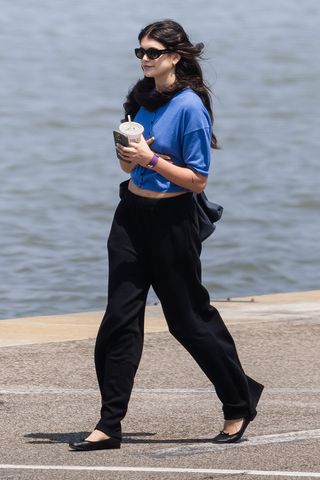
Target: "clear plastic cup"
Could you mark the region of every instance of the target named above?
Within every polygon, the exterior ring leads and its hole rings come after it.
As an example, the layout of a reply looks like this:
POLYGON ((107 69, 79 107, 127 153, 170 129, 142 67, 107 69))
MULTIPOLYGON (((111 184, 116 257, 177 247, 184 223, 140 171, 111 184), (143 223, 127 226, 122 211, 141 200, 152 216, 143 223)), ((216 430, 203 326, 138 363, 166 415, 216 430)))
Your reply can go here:
POLYGON ((119 125, 119 130, 120 132, 128 137, 129 141, 140 142, 142 133, 144 132, 144 128, 141 124, 131 121, 133 122, 124 122, 119 125))

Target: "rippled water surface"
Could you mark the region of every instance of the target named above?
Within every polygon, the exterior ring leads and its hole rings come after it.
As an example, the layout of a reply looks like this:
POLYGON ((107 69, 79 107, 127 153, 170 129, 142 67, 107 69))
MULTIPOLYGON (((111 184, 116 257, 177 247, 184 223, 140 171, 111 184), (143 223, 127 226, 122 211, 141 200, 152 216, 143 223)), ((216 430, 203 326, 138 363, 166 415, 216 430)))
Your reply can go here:
MULTIPOLYGON (((0 318, 103 309, 105 305, 107 265, 106 240, 117 198, 118 184, 127 177, 119 169, 114 153, 111 133, 121 117, 123 101, 129 87, 142 73, 132 53, 140 27, 155 19, 171 17, 182 23, 194 41, 203 41, 206 45, 205 75, 214 92, 215 125, 222 149, 214 153, 207 194, 225 207, 224 215, 213 237, 205 242, 203 253, 203 278, 213 298, 319 288, 319 186, 320 112, 319 83, 320 3, 316 0, 301 2, 285 0, 233 1, 184 1, 154 3, 151 15, 150 2, 143 0, 134 8, 124 1, 28 0, 0 1, 0 241, 1 305, 0 318)), ((151 292, 149 302, 156 301, 151 292)))

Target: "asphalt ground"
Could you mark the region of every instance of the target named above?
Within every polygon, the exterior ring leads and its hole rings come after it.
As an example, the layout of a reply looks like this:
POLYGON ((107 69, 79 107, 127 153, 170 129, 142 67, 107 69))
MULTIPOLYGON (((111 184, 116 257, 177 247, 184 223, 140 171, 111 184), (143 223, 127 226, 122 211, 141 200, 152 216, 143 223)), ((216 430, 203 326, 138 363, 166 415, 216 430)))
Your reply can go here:
MULTIPOLYGON (((265 390, 261 398, 256 419, 249 426, 241 443, 227 446, 213 445, 210 439, 220 431, 223 424, 221 406, 210 383, 189 355, 164 328, 146 330, 144 351, 127 415, 123 423, 124 440, 121 449, 112 451, 81 452, 69 451, 68 441, 81 438, 91 431, 99 416, 100 401, 93 363, 94 338, 64 341, 40 343, 14 344, 0 347, 1 376, 0 381, 0 478, 29 479, 85 479, 140 480, 245 478, 320 478, 320 294, 308 295, 302 293, 295 302, 276 297, 267 301, 244 299, 216 304, 235 340, 243 366, 247 373, 265 385, 265 390)), ((160 318, 159 310, 155 306, 155 317, 160 318)))

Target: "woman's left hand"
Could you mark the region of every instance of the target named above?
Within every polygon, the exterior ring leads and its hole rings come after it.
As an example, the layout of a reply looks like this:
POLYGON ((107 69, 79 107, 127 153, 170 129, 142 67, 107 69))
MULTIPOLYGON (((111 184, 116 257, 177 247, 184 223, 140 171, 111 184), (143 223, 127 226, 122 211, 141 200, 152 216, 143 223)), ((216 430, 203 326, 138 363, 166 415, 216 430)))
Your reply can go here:
POLYGON ((150 148, 148 143, 152 143, 150 140, 146 141, 142 135, 140 142, 130 142, 128 147, 125 147, 117 143, 117 149, 121 157, 125 159, 126 161, 138 164, 144 167, 150 163, 153 157, 154 153, 150 148))

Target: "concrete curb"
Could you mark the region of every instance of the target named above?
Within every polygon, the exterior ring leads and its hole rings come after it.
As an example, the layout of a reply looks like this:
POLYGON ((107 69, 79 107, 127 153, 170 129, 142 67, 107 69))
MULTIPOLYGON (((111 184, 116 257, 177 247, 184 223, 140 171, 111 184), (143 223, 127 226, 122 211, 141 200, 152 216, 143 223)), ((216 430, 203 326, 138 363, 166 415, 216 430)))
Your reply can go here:
MULTIPOLYGON (((86 339, 95 337, 104 312, 83 312, 61 315, 32 317, 4 320, 0 320, 0 347, 18 345, 69 341, 86 339)), ((306 320, 314 318, 314 314, 320 314, 320 290, 312 291, 283 293, 218 300, 211 302, 218 308, 227 324, 270 321, 279 321, 283 319, 306 320)), ((161 307, 158 303, 157 305, 146 306, 146 333, 168 331, 161 307)))

